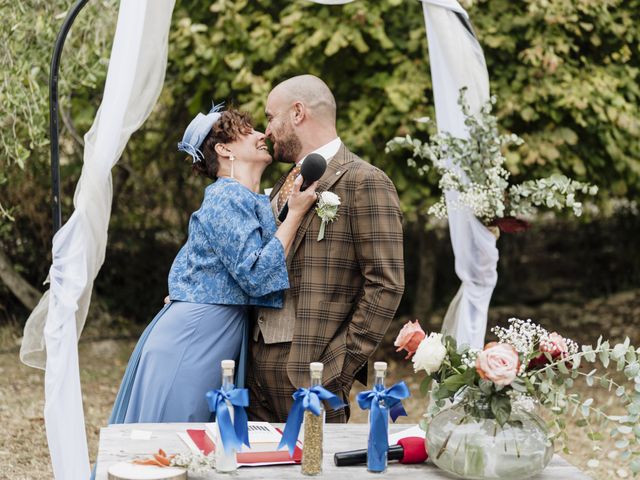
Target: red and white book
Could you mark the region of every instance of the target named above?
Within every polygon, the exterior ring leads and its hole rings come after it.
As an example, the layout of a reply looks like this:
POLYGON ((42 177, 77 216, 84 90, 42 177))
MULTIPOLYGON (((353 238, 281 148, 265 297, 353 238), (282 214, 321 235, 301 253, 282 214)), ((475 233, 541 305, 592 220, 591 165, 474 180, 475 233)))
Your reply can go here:
MULTIPOLYGON (((250 448, 243 445, 242 451, 236 453, 239 466, 256 466, 298 464, 302 461, 302 444, 299 440, 292 457, 286 449, 276 450, 283 434, 281 430, 274 427, 269 422, 248 422, 250 448)), ((188 429, 184 432, 178 432, 178 435, 193 452, 201 452, 207 455, 215 450, 216 427, 214 423, 207 423, 204 429, 188 429)))

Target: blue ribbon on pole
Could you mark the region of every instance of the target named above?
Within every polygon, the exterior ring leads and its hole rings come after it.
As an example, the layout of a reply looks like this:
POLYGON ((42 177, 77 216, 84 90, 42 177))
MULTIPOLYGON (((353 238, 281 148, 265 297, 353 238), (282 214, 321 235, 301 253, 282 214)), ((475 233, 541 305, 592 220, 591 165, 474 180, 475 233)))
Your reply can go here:
POLYGON ((321 407, 320 400, 327 400, 332 409, 337 409, 346 406, 338 397, 321 386, 315 386, 309 389, 305 388, 300 388, 292 395, 294 403, 289 413, 282 437, 278 449, 286 445, 291 456, 293 456, 299 433, 303 419, 304 411, 308 410, 318 417, 321 413, 321 407))
POLYGON ((225 452, 229 453, 233 450, 240 450, 243 443, 250 447, 248 431, 248 419, 245 409, 249 404, 249 395, 247 389, 232 388, 226 391, 222 389, 212 390, 206 393, 206 398, 210 411, 215 413, 225 452), (232 422, 230 413, 227 402, 230 402, 234 410, 234 421, 232 422))
POLYGON ((368 449, 367 461, 370 470, 379 471, 383 471, 386 463, 385 456, 389 448, 388 441, 388 415, 395 422, 398 417, 408 415, 402 405, 401 400, 411 396, 406 383, 402 381, 386 389, 379 385, 374 386, 373 390, 361 392, 357 396, 357 401, 361 409, 367 409, 371 410, 370 419, 369 448, 368 449))

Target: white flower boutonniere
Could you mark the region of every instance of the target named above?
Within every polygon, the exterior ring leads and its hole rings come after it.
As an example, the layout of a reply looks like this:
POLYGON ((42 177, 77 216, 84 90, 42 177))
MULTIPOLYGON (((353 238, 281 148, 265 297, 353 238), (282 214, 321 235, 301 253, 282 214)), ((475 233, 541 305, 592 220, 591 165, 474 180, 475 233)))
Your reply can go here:
POLYGON ((332 222, 338 217, 338 209, 341 203, 339 196, 334 193, 329 191, 326 191, 319 194, 316 210, 317 215, 321 218, 321 224, 317 240, 320 241, 324 239, 325 228, 327 223, 332 222))

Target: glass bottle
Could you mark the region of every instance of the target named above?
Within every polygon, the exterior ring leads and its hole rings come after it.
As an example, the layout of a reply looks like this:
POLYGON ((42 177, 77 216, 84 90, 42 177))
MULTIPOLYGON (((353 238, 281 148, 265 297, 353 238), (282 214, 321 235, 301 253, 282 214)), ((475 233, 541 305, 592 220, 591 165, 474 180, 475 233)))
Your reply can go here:
MULTIPOLYGON (((234 449, 227 452, 224 448, 221 434, 219 428, 219 419, 216 418, 216 431, 217 435, 215 447, 215 451, 216 471, 224 473, 233 472, 238 469, 236 450, 234 449)), ((228 391, 234 389, 234 378, 235 360, 224 360, 221 362, 222 374, 222 391, 228 391)), ((234 406, 227 400, 227 407, 233 424, 234 419, 234 406)))
MULTIPOLYGON (((321 402, 320 407, 320 415, 316 416, 313 412, 305 409, 303 422, 304 428, 304 436, 301 471, 305 475, 319 475, 322 471, 323 449, 323 428, 325 420, 325 410, 321 402)), ((319 362, 310 363, 311 387, 322 385, 323 364, 319 362)))
MULTIPOLYGON (((373 435, 371 427, 371 410, 369 414, 370 433, 369 431, 367 458, 367 471, 374 473, 382 473, 386 471, 387 465, 387 455, 386 451, 382 456, 377 456, 373 447, 373 435)), ((384 390, 384 384, 387 368, 387 362, 374 362, 374 389, 379 391, 384 390)), ((388 438, 389 413, 382 400, 380 404, 386 416, 384 423, 384 435, 388 438)))

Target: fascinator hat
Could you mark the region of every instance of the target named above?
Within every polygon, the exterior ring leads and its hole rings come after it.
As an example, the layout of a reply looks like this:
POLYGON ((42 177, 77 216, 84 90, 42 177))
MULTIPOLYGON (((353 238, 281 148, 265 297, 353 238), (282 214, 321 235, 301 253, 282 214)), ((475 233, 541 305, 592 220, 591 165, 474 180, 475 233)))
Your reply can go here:
POLYGON ((186 153, 192 157, 194 163, 204 160, 204 156, 200 148, 203 142, 215 123, 219 120, 222 115, 224 103, 213 106, 209 113, 205 115, 200 113, 190 122, 185 131, 181 142, 178 143, 178 150, 186 153))

